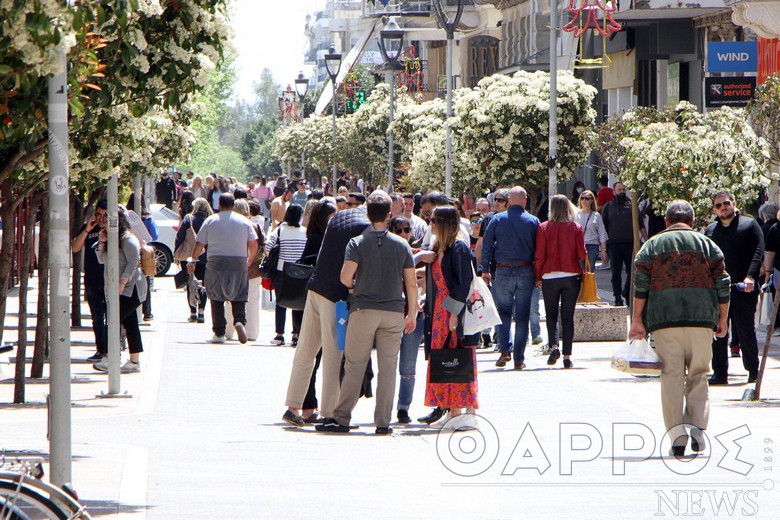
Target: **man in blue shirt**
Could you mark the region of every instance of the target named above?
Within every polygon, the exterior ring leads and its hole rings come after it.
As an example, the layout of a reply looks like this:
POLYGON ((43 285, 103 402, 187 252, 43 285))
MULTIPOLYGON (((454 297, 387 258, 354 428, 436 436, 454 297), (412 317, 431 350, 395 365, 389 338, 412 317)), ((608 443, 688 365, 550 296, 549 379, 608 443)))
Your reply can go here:
POLYGON ((486 283, 491 283, 490 264, 494 259, 496 263, 495 283, 493 288, 495 301, 502 323, 497 327, 500 356, 496 363, 496 367, 504 367, 512 357, 511 348, 514 344, 514 369, 519 370, 525 369, 524 352, 528 336, 530 309, 534 286, 534 274, 533 263, 535 252, 536 234, 539 223, 538 219, 525 211, 527 195, 523 187, 515 186, 509 192, 507 211, 496 214, 491 220, 484 233, 481 263, 482 276, 486 283), (509 335, 513 316, 515 320, 515 333, 513 345, 509 343, 509 335))

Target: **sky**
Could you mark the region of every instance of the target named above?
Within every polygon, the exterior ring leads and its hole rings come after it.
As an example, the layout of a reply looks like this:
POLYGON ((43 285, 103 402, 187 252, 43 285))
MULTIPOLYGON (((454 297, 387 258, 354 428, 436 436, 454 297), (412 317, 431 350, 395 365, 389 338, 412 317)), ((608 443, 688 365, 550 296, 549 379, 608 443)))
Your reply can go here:
POLYGON ((307 14, 313 14, 316 8, 321 2, 317 0, 285 0, 281 2, 274 0, 231 0, 231 24, 234 30, 233 44, 237 53, 236 65, 238 80, 235 86, 235 97, 249 101, 254 99, 252 84, 258 81, 263 68, 270 68, 276 81, 284 88, 288 84, 292 84, 299 72, 303 71, 306 77, 312 76, 312 67, 304 65, 303 60, 306 41, 304 36, 305 18, 307 14))

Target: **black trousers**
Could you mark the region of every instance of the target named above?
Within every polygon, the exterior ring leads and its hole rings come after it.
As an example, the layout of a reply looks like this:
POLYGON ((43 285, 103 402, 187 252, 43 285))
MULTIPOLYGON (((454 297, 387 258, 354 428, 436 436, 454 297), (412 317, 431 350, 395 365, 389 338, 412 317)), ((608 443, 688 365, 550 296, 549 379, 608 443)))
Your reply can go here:
POLYGON ((631 275, 633 259, 633 243, 608 243, 609 258, 611 267, 611 280, 614 298, 622 297, 627 300, 630 294, 631 275), (622 282, 622 275, 621 270, 624 268, 626 275, 626 279, 624 285, 622 282))
POLYGON ((120 295, 119 299, 120 321, 125 329, 129 352, 132 354, 143 352, 143 348, 137 313, 137 308, 141 303, 138 294, 137 289, 134 288, 132 296, 129 297, 120 295))
POLYGON ((307 410, 312 410, 318 408, 318 403, 315 386, 316 382, 316 374, 321 362, 322 352, 321 347, 315 358, 315 363, 310 380, 307 393, 302 404, 302 409, 307 410))
MULTIPOLYGON (((755 312, 759 294, 757 290, 747 294, 732 287, 731 292, 731 300, 729 308, 729 316, 732 328, 738 335, 739 345, 742 351, 742 357, 743 367, 749 372, 756 372, 759 367, 758 348, 755 327, 755 312)), ((718 378, 726 378, 728 374, 729 361, 728 336, 721 338, 715 338, 712 345, 713 355, 712 359, 713 377, 718 378)))
POLYGON ((144 317, 152 316, 152 307, 151 303, 152 293, 152 276, 146 276, 147 296, 142 306, 142 313, 144 317))
POLYGON ((97 351, 103 354, 107 354, 107 336, 106 305, 105 290, 103 286, 96 287, 92 287, 85 285, 85 293, 91 315, 93 332, 95 337, 96 347, 97 351))
MULTIPOLYGON (((225 315, 224 302, 212 300, 211 303, 212 327, 213 331, 216 336, 224 336, 226 332, 226 327, 227 323, 225 315)), ((246 325, 246 302, 231 301, 234 325, 239 322, 246 325)))
POLYGON ((558 326, 559 304, 562 327, 563 355, 571 355, 574 333, 574 316, 576 304, 581 285, 581 275, 560 278, 542 279, 542 291, 546 315, 546 323, 550 347, 558 344, 558 326))
MULTIPOLYGON (((281 306, 276 303, 275 310, 275 331, 277 335, 284 335, 286 323, 286 318, 287 308, 281 306)), ((293 334, 297 336, 301 329, 303 314, 303 310, 292 310, 292 324, 293 334)), ((274 291, 275 295, 280 295, 283 281, 282 271, 275 270, 272 276, 272 281, 274 285, 274 291)))

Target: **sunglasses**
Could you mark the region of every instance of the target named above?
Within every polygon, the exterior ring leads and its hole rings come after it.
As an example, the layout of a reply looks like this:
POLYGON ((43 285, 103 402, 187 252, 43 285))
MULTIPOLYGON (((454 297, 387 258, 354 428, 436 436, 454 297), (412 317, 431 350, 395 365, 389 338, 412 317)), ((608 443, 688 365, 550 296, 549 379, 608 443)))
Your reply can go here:
POLYGON ((494 202, 506 203, 507 201, 507 199, 503 198, 494 197, 494 202))
POLYGON ((403 232, 404 233, 409 233, 411 232, 411 228, 409 227, 406 227, 402 228, 396 228, 394 232, 398 234, 403 232))
POLYGON ((580 200, 593 200, 593 197, 587 196, 583 197, 580 197, 580 200))
POLYGON ((730 200, 726 200, 720 203, 717 203, 713 206, 717 209, 719 209, 722 207, 726 207, 731 206, 732 202, 730 200))
POLYGON ((483 219, 477 219, 479 220, 475 220, 471 221, 471 225, 477 225, 482 223, 483 221, 483 219))

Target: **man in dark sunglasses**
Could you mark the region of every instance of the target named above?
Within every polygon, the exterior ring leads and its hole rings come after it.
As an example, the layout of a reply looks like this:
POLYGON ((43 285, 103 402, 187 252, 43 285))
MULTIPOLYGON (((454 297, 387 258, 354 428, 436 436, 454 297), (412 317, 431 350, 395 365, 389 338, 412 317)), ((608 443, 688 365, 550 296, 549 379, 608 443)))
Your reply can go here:
MULTIPOLYGON (((720 190, 713 197, 713 207, 717 220, 706 228, 705 235, 713 240, 723 253, 727 271, 733 283, 731 287, 729 315, 732 330, 739 338, 739 345, 742 350, 742 360, 744 368, 748 371, 748 383, 756 382, 759 365, 758 350, 754 318, 759 292, 757 283, 764 254, 763 232, 755 219, 743 216, 737 211, 734 197, 729 191, 720 190), (739 282, 745 284, 743 289, 736 288, 739 282)), ((713 373, 709 381, 710 385, 728 385, 728 335, 713 341, 712 367, 713 373)))

